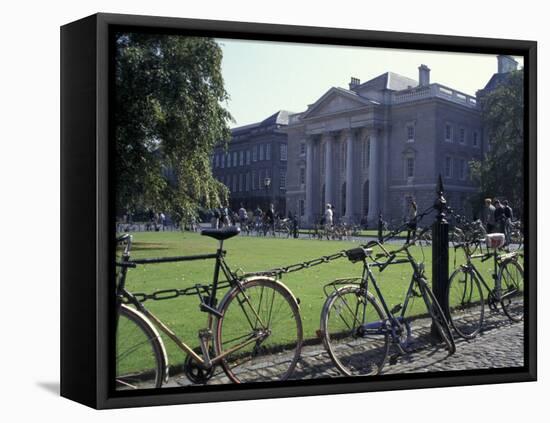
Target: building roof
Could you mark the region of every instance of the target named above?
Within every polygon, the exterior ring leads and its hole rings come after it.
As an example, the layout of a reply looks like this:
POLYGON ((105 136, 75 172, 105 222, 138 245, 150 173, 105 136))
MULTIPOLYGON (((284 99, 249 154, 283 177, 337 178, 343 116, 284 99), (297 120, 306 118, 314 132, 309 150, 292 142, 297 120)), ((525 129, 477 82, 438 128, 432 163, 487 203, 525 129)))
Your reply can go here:
POLYGON ((500 85, 505 82, 509 75, 509 73, 495 73, 490 79, 483 89, 482 91, 491 91, 495 89, 500 85))
POLYGON ((232 135, 242 134, 247 132, 253 129, 260 128, 265 128, 274 125, 288 125, 289 115, 294 114, 286 110, 280 110, 275 113, 262 121, 238 127, 231 129, 232 135))
POLYGON ((407 89, 418 86, 418 82, 415 80, 393 72, 386 72, 372 79, 365 82, 354 88, 354 90, 360 90, 364 88, 369 88, 377 90, 388 89, 398 91, 407 89))

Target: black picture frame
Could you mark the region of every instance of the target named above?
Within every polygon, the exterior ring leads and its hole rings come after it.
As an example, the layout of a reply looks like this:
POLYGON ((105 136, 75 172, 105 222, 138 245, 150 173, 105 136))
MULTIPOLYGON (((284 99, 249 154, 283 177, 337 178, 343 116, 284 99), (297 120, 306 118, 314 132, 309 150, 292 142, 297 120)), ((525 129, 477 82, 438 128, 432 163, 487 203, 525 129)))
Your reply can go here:
POLYGON ((112 14, 99 13, 61 27, 61 395, 97 409, 313 395, 531 381, 537 378, 536 334, 537 330, 536 292, 536 230, 537 42, 528 41, 295 26, 112 14), (230 38, 439 51, 516 55, 524 57, 525 83, 525 188, 527 209, 525 277, 530 281, 526 297, 528 313, 525 322, 525 367, 518 369, 464 371, 388 376, 371 380, 334 379, 258 385, 227 385, 183 392, 175 387, 149 393, 141 390, 138 395, 114 395, 109 390, 109 314, 114 286, 111 279, 113 240, 108 228, 112 228, 111 151, 108 141, 111 133, 109 96, 113 81, 110 72, 109 33, 117 28, 230 38))

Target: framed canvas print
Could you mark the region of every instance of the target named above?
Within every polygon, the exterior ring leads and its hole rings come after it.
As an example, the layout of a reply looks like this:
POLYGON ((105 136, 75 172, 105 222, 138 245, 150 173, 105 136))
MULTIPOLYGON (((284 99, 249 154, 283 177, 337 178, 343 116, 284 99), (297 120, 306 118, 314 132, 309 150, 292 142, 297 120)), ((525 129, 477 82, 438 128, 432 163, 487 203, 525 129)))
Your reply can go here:
POLYGON ((61 27, 61 254, 61 395, 96 408, 108 408, 536 380, 536 42, 106 14, 97 14, 61 27))

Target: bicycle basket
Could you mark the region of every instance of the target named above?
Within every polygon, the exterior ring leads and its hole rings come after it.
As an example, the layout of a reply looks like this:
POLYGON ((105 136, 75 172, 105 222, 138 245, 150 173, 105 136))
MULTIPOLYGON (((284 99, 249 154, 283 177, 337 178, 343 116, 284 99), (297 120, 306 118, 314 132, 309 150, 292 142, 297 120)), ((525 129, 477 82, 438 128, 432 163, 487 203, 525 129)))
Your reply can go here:
POLYGON ((504 245, 505 241, 505 235, 501 233, 491 233, 493 234, 488 234, 486 237, 486 243, 488 248, 492 248, 496 249, 501 247, 504 245))

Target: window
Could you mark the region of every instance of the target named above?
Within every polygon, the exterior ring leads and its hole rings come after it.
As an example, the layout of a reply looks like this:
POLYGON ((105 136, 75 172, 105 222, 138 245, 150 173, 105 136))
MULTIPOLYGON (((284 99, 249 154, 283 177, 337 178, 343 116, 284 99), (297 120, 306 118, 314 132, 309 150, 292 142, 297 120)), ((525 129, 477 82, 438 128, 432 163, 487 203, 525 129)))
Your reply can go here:
POLYGON ((460 128, 459 131, 459 143, 461 144, 465 144, 466 140, 466 132, 464 128, 460 128))
POLYGON ((287 161, 287 144, 280 144, 280 160, 283 161, 287 161))
POLYGON ((450 157, 446 157, 445 160, 445 177, 447 178, 451 178, 452 176, 452 158, 450 157))
POLYGON ((344 172, 346 168, 347 162, 347 141, 346 143, 345 141, 341 143, 341 171, 344 172))
POLYGON ((370 137, 369 137, 363 142, 362 147, 362 168, 366 170, 369 166, 370 156, 370 137))
POLYGON ((266 160, 271 160, 271 144, 267 144, 266 147, 266 160))
POLYGON ((232 163, 233 167, 239 166, 238 165, 238 154, 235 150, 235 152, 233 152, 233 165, 232 163))
POLYGON ((232 192, 236 192, 237 188, 237 176, 238 175, 234 174, 232 180, 232 192))
POLYGON ((303 199, 300 199, 299 202, 299 214, 300 216, 304 216, 305 212, 305 203, 303 199))
POLYGON ((459 162, 459 166, 458 170, 459 174, 459 179, 464 180, 466 179, 467 168, 466 167, 466 162, 464 159, 460 159, 459 162))
POLYGON ((251 175, 252 181, 252 190, 256 190, 257 188, 257 177, 256 172, 254 169, 252 172, 252 177, 251 175))
POLYGON ((221 155, 221 168, 224 168, 225 166, 225 155, 221 155))
POLYGON ((253 146, 252 151, 252 161, 255 162, 257 161, 257 151, 256 146, 253 146))
POLYGON ((305 155, 306 153, 306 144, 305 142, 301 142, 300 144, 299 153, 301 155, 305 155))
POLYGON ((445 127, 445 141, 448 142, 452 142, 453 134, 453 129, 451 125, 450 124, 446 124, 445 127))
POLYGON ((264 154, 264 146, 265 145, 261 144, 259 146, 259 160, 262 161, 263 161, 265 157, 264 154))
POLYGON ((414 166, 415 168, 414 158, 412 157, 408 157, 406 160, 406 176, 407 178, 411 178, 414 177, 414 166))
POLYGON ((474 131, 472 137, 472 143, 473 147, 479 147, 479 135, 477 131, 474 131))
POLYGON ((240 166, 243 166, 244 164, 244 152, 242 149, 240 152, 240 166))
POLYGON ((280 190, 285 190, 286 188, 286 171, 283 169, 280 170, 279 179, 279 186, 280 190))
POLYGON ((299 175, 300 177, 300 183, 301 185, 305 185, 305 178, 306 180, 305 172, 305 168, 301 166, 299 175))
POLYGON ((413 124, 409 124, 408 126, 407 124, 407 142, 414 142, 415 138, 415 127, 413 124))
POLYGON ((262 170, 261 169, 258 173, 258 189, 265 189, 264 182, 264 171, 262 170))
POLYGON ((250 189, 250 172, 248 172, 247 174, 246 172, 245 185, 245 190, 247 193, 250 189))
POLYGON ((246 150, 246 165, 250 165, 251 159, 250 150, 246 150))

